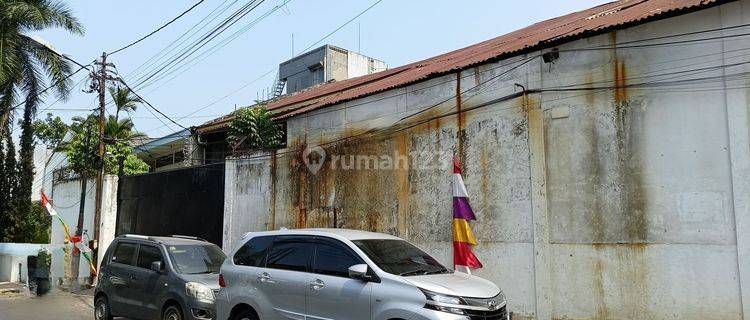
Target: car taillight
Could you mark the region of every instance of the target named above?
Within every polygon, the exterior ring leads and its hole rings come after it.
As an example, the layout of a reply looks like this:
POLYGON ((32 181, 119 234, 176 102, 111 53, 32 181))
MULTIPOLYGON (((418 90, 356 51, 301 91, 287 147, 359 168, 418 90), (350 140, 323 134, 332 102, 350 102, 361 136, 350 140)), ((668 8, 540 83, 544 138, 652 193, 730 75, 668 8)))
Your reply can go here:
POLYGON ((220 274, 219 277, 219 286, 223 288, 227 287, 226 286, 225 280, 224 279, 223 274, 220 274))

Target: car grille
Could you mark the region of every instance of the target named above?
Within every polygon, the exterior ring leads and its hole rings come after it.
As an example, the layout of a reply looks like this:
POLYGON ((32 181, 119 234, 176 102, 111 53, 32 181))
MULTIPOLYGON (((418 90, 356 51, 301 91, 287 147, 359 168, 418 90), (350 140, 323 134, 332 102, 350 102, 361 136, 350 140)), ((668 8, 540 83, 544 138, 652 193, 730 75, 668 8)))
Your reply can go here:
POLYGON ((465 310, 467 316, 472 320, 508 320, 507 306, 504 306, 496 310, 489 311, 465 310))

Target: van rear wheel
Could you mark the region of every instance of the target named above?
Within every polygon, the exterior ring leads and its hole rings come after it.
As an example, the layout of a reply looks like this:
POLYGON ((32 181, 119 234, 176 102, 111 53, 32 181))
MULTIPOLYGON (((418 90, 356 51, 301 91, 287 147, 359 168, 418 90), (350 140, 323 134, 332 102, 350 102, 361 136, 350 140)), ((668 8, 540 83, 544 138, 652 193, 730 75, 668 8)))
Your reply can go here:
POLYGON ((235 315, 232 319, 233 320, 259 320, 258 316, 251 310, 243 310, 235 315))
POLYGON ((182 312, 179 307, 173 305, 168 307, 167 307, 163 315, 163 320, 184 320, 182 312))

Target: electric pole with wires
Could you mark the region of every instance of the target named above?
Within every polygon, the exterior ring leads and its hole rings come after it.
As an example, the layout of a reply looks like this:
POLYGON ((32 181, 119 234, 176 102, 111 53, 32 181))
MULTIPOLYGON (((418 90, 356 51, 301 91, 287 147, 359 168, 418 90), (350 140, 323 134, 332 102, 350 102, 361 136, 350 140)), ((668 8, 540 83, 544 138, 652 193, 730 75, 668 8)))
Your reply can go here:
MULTIPOLYGON (((114 83, 119 82, 119 78, 111 75, 114 74, 109 68, 115 65, 107 62, 107 53, 102 53, 101 59, 93 63, 99 68, 90 74, 91 82, 89 93, 97 92, 99 101, 98 114, 99 133, 98 138, 98 157, 96 162, 97 176, 96 181, 95 204, 94 227, 94 237, 89 245, 92 250, 92 265, 98 269, 98 242, 100 234, 101 214, 103 183, 105 168, 106 144, 105 127, 106 105, 105 101, 108 83, 114 83)), ((93 284, 96 277, 96 271, 92 268, 90 280, 93 284)), ((74 256, 75 260, 74 264, 77 268, 81 256, 74 256)), ((80 237, 82 231, 80 225, 76 230, 76 235, 80 237)), ((73 276, 78 277, 78 272, 75 272, 73 276)))

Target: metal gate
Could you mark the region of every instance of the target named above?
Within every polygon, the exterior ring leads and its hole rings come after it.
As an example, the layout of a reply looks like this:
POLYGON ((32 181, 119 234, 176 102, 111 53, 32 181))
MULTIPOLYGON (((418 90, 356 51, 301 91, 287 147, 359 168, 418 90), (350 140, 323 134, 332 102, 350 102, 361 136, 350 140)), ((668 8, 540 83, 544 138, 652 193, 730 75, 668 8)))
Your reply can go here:
POLYGON ((123 177, 119 179, 116 234, 169 235, 185 235, 201 237, 221 247, 222 239, 224 201, 224 162, 209 165, 123 177))

